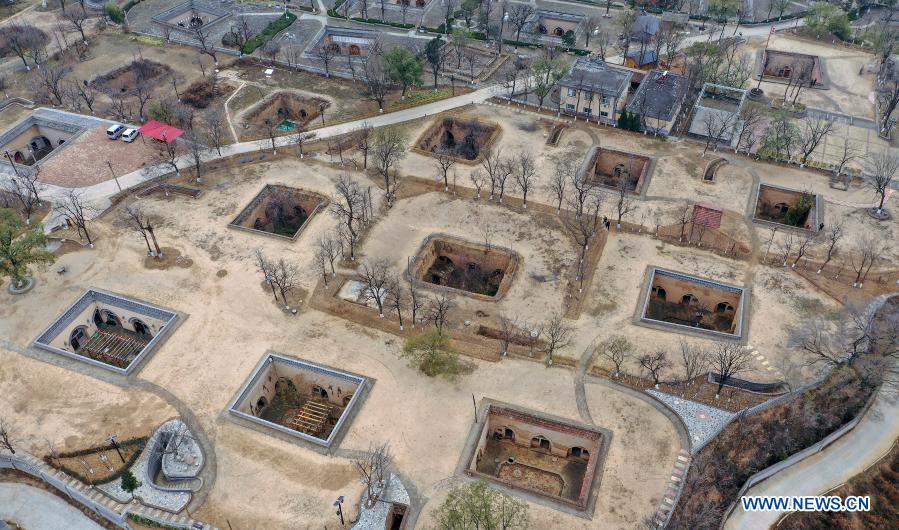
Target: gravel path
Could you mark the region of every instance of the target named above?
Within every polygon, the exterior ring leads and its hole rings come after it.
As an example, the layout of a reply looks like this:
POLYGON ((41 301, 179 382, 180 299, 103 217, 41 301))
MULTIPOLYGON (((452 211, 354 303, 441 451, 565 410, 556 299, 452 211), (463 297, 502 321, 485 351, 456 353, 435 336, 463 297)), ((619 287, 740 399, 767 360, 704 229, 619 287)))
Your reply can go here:
POLYGON ((645 391, 668 405, 686 424, 692 443, 693 451, 702 446, 713 437, 726 425, 732 420, 735 414, 655 390, 645 391))

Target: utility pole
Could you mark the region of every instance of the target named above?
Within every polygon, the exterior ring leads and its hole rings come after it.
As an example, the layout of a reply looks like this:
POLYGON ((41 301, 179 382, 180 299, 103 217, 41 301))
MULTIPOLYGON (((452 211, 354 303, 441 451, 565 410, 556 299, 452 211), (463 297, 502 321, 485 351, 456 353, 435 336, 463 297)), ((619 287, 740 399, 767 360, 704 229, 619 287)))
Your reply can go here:
POLYGON ((122 192, 122 189, 115 173, 113 170, 112 166, 110 161, 107 161, 107 164, 118 188, 119 192, 122 192))
POLYGON ((344 501, 344 496, 340 495, 334 503, 334 506, 338 508, 336 514, 339 516, 342 526, 346 526, 345 525, 344 515, 342 509, 342 504, 344 501))
POLYGON ((111 435, 107 440, 116 451, 121 459, 122 463, 126 463, 126 462, 120 450, 120 447, 116 439, 119 435, 111 435))

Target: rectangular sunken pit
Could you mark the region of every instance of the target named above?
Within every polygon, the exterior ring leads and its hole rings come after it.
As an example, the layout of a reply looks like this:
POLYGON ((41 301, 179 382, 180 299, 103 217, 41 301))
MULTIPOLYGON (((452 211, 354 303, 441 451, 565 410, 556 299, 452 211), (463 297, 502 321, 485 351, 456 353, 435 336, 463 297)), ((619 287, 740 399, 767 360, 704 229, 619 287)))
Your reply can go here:
POLYGON ((152 17, 152 21, 179 31, 193 33, 201 29, 207 29, 232 15, 229 11, 222 10, 209 3, 190 0, 159 13, 152 17))
POLYGON ((474 426, 477 436, 470 455, 466 456, 464 473, 472 477, 482 478, 516 490, 529 492, 580 512, 588 511, 595 477, 600 475, 604 458, 604 446, 608 444, 609 432, 536 412, 497 403, 490 403, 482 420, 474 426))
POLYGON ((755 196, 753 216, 753 221, 758 223, 774 225, 781 227, 818 232, 820 225, 821 199, 819 195, 807 192, 760 183, 755 196))
POLYGON ((778 50, 761 50, 761 74, 766 81, 789 82, 797 83, 801 80, 805 85, 815 88, 825 88, 825 80, 819 56, 778 50))
POLYGON ((415 150, 422 154, 430 156, 437 156, 444 153, 463 163, 472 164, 479 163, 498 136, 500 129, 498 125, 473 119, 468 119, 449 117, 439 117, 419 138, 415 145, 415 150))
POLYGON ((253 372, 249 380, 229 406, 229 413, 252 422, 324 447, 330 447, 348 421, 360 397, 370 384, 368 378, 288 357, 269 351, 253 372))
POLYGON ((48 328, 35 341, 35 346, 86 363, 126 375, 132 372, 140 363, 169 333, 178 317, 176 312, 96 289, 90 289, 80 297, 48 328))
POLYGON ((623 187, 627 193, 639 195, 646 188, 651 166, 651 158, 633 153, 597 147, 593 147, 584 171, 583 178, 598 186, 617 190, 623 187))
POLYGON ((234 228, 295 240, 314 215, 327 205, 327 200, 324 196, 311 192, 278 184, 267 184, 228 226, 234 228))
POLYGON ((743 323, 745 292, 742 288, 659 268, 650 268, 650 277, 644 297, 641 315, 641 321, 697 332, 732 338, 741 338, 743 333, 743 323))
POLYGON ((410 281, 425 287, 442 287, 464 295, 485 300, 498 300, 508 291, 520 260, 519 255, 510 249, 491 245, 487 246, 446 235, 437 234, 428 237, 422 244, 409 269, 410 281))

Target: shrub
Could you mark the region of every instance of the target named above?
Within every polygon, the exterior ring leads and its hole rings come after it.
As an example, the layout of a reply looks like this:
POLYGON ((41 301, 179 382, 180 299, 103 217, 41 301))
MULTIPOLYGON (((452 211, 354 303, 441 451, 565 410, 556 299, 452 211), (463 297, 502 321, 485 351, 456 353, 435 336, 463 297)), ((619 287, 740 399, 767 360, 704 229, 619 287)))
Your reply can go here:
POLYGON ((248 40, 242 48, 242 52, 246 54, 250 54, 270 40, 281 31, 287 28, 296 20, 297 16, 290 12, 285 12, 283 15, 268 25, 262 32, 248 40))
POLYGON ((112 2, 108 2, 105 7, 106 16, 115 23, 119 24, 123 24, 125 21, 125 11, 119 6, 112 2))
POLYGON ((429 377, 442 376, 451 379, 463 372, 466 367, 460 360, 457 352, 450 348, 449 339, 446 335, 437 330, 432 330, 408 339, 405 344, 401 356, 408 359, 411 366, 416 368, 429 377))
POLYGON ((214 96, 214 89, 212 84, 208 81, 204 79, 193 82, 181 95, 181 100, 185 103, 200 109, 208 107, 214 96))
POLYGON ((812 195, 804 192, 794 207, 788 210, 784 218, 784 222, 792 226, 802 226, 805 222, 810 211, 814 203, 814 199, 812 195))

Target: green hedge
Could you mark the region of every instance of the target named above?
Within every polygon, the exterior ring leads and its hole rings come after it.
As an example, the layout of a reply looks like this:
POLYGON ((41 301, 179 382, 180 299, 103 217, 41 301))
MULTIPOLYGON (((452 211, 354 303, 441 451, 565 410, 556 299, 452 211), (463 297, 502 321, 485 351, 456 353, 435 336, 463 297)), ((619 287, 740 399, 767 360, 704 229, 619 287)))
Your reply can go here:
POLYGON ((250 54, 270 40, 281 31, 287 28, 297 19, 296 15, 290 12, 285 12, 283 15, 268 25, 264 30, 247 41, 242 48, 243 54, 250 54))
POLYGON ((126 21, 125 12, 122 8, 112 2, 110 2, 105 5, 105 12, 107 17, 113 22, 117 24, 122 24, 126 21))
POLYGON ((414 27, 414 24, 410 24, 396 23, 379 19, 373 18, 369 18, 367 19, 359 17, 352 17, 351 20, 364 23, 373 24, 385 25, 399 28, 404 29, 410 29, 414 27))

